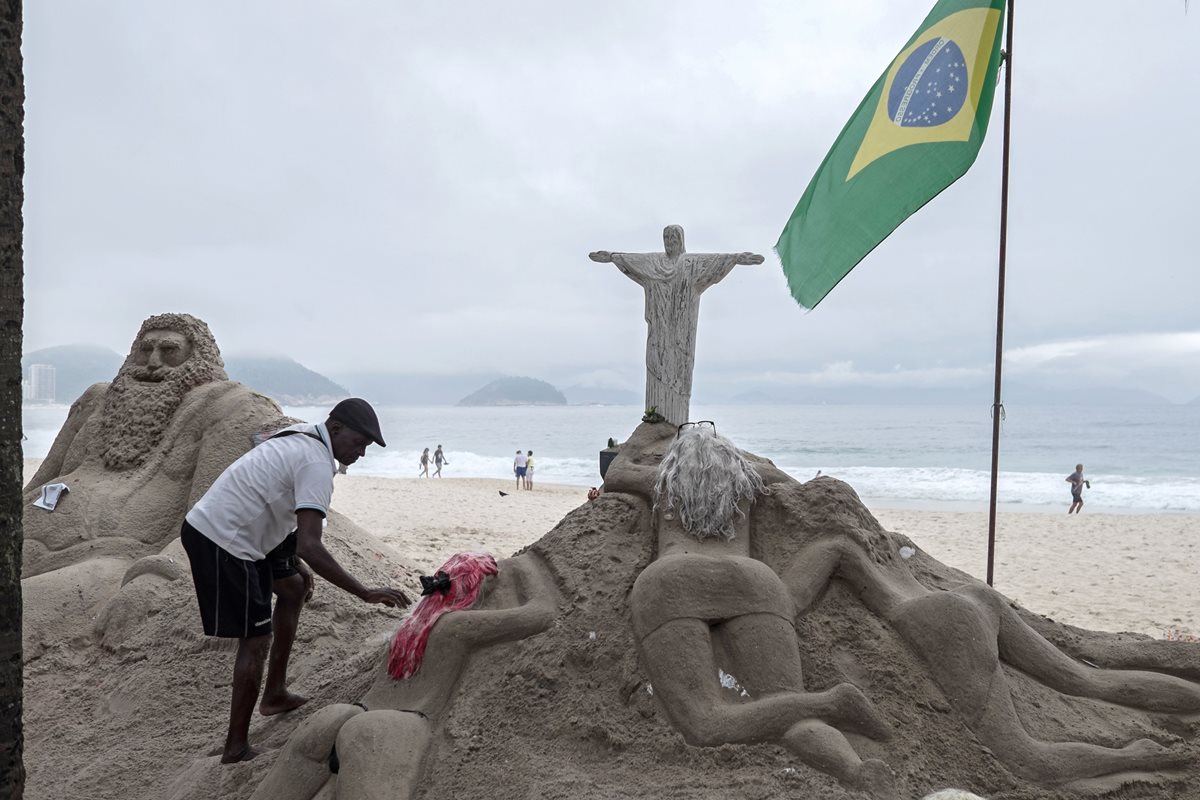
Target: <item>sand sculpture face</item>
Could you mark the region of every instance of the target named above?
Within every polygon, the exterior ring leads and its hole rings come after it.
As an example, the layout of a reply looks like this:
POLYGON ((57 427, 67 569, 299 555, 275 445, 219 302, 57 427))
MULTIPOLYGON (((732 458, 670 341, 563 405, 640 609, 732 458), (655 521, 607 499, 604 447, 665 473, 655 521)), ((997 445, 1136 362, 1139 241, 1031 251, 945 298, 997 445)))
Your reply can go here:
POLYGON ((149 318, 143 324, 124 363, 109 388, 105 398, 98 434, 105 468, 116 471, 127 470, 141 465, 159 444, 172 417, 188 392, 205 383, 227 379, 222 360, 214 338, 204 322, 185 314, 164 314, 149 318))
POLYGON ((179 367, 190 357, 192 350, 190 342, 184 334, 166 329, 146 330, 135 343, 131 355, 136 366, 132 373, 134 379, 141 381, 160 381, 169 374, 162 367, 179 367))
POLYGON ((664 230, 664 249, 668 257, 672 259, 677 259, 685 251, 684 236, 684 232, 681 226, 677 225, 669 225, 664 230))

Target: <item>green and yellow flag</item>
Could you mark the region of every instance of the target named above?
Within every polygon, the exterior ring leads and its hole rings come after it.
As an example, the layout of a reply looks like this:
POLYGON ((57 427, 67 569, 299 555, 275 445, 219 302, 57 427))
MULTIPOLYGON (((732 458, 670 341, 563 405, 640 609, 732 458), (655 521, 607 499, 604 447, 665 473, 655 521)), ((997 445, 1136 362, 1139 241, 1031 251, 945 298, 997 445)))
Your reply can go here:
POLYGON ((872 250, 905 220, 966 172, 976 158, 987 129, 998 70, 1004 0, 941 0, 862 101, 813 177, 775 246, 793 295, 800 305, 812 309, 872 250))

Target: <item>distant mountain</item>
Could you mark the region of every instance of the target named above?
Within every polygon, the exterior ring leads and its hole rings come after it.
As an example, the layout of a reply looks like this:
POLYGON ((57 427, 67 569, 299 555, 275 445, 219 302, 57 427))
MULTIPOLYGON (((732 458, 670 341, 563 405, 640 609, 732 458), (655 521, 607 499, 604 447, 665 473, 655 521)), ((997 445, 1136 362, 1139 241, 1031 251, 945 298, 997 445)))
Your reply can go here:
POLYGON ((567 401, 563 394, 547 382, 527 377, 506 377, 495 380, 459 401, 458 405, 465 406, 555 405, 566 405, 567 401))
POLYGON ((26 353, 22 359, 22 374, 24 379, 29 379, 29 367, 34 364, 47 364, 55 367, 56 403, 71 404, 81 396, 86 389, 94 383, 111 381, 121 366, 125 357, 107 348, 91 345, 78 344, 49 347, 26 353))
POLYGON ((561 390, 567 401, 571 405, 640 405, 644 396, 630 390, 592 386, 574 385, 561 390))
POLYGON ((368 372, 334 373, 331 377, 350 389, 353 395, 362 397, 377 405, 405 406, 454 405, 463 397, 484 384, 502 377, 501 373, 480 373, 456 375, 442 375, 372 371, 368 372))
POLYGON ((274 399, 282 405, 323 405, 335 402, 351 395, 345 387, 287 357, 277 356, 228 356, 224 358, 227 373, 230 378, 274 399))
MULTIPOLYGON (((229 377, 286 405, 321 404, 350 396, 344 387, 286 357, 247 357, 231 356, 224 359, 229 377)), ((48 364, 55 367, 56 402, 68 404, 79 398, 88 387, 97 382, 109 382, 114 378, 126 358, 110 349, 91 345, 76 344, 45 348, 25 354, 22 360, 23 377, 29 378, 29 367, 34 364, 48 364)))

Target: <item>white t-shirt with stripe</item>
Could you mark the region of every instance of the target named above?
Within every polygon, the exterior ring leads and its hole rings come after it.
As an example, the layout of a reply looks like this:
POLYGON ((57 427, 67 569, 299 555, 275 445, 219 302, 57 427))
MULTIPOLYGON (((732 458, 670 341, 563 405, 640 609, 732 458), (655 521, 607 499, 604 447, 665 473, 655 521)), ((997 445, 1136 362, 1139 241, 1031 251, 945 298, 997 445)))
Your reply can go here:
POLYGON ((323 424, 299 424, 284 429, 316 434, 320 440, 302 434, 269 439, 253 448, 227 467, 186 516, 187 523, 235 557, 257 562, 282 542, 297 527, 296 512, 301 509, 314 509, 327 516, 333 490, 333 477, 337 469, 328 432, 323 424))

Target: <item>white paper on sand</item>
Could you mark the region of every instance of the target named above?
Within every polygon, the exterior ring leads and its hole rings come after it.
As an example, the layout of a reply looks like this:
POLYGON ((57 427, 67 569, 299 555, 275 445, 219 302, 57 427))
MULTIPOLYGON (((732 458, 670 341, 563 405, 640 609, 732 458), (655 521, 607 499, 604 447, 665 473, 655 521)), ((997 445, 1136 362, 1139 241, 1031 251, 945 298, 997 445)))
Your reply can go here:
POLYGON ((69 487, 64 483, 51 483, 43 486, 37 499, 31 505, 51 511, 53 511, 63 495, 69 491, 69 487))

